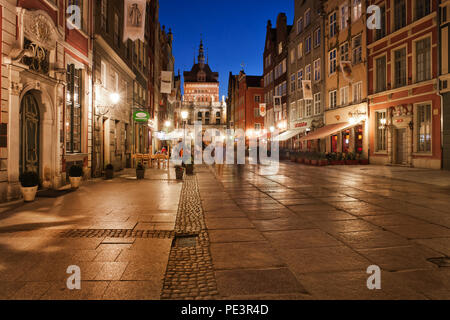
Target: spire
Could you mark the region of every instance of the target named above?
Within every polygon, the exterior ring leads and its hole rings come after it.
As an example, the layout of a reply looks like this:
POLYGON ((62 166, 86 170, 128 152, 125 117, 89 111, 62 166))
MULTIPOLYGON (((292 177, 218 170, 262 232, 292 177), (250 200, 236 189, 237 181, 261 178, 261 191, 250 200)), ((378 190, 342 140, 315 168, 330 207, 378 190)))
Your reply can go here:
POLYGON ((205 60, 204 49, 202 38, 200 41, 199 53, 198 58, 198 62, 200 65, 204 65, 205 64, 205 60))

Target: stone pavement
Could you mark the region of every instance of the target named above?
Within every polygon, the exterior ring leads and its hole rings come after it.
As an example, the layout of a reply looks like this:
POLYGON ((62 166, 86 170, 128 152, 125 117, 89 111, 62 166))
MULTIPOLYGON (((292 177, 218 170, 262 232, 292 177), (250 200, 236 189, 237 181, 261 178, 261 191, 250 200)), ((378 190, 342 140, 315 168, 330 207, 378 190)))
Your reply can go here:
POLYGON ((0 214, 0 299, 159 299, 170 251, 182 184, 173 180, 176 173, 156 169, 147 171, 148 180, 136 181, 133 171, 122 173, 112 181, 95 181, 87 182, 77 191, 58 198, 39 198, 36 202, 23 205, 0 214), (66 279, 70 276, 65 272, 70 265, 80 266, 81 272, 81 290, 67 290, 66 279))
MULTIPOLYGON (((401 181, 407 179, 391 179, 375 173, 382 171, 395 177, 397 168, 367 167, 373 174, 367 175, 357 167, 348 168, 312 167, 283 161, 277 173, 269 172, 266 167, 226 167, 221 171, 215 170, 216 178, 204 172, 199 174, 201 196, 211 243, 211 251, 219 293, 223 299, 450 299, 450 228, 450 194, 447 188, 416 182, 401 181), (382 271, 381 280, 382 290, 369 291, 366 284, 369 276, 366 271, 370 265, 378 265, 382 271)), ((414 177, 420 179, 420 173, 414 169, 409 169, 414 177)), ((433 176, 439 176, 443 172, 434 172, 433 176)), ((409 176, 402 171, 403 178, 409 176)))
POLYGON ((174 171, 148 170, 146 180, 136 181, 133 171, 125 171, 111 181, 86 181, 80 190, 58 198, 41 198, 30 204, 11 203, 0 207, 0 299, 450 299, 450 256, 450 192, 443 179, 438 179, 439 172, 426 172, 423 176, 417 169, 377 167, 315 167, 283 162, 276 174, 261 166, 226 166, 221 170, 204 166, 196 167, 196 176, 186 177, 184 183, 174 181, 174 171), (70 264, 81 267, 82 289, 71 291, 66 288, 66 269, 70 264), (382 290, 368 291, 366 268, 376 264, 382 268, 382 290))

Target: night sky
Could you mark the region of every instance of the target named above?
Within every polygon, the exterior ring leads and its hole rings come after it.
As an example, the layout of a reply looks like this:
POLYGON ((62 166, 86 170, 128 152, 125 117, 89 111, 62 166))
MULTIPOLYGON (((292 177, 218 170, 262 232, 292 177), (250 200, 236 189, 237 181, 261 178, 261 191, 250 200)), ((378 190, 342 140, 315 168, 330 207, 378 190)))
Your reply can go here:
POLYGON ((175 73, 190 70, 193 64, 194 52, 197 58, 200 39, 202 33, 204 44, 209 55, 209 64, 213 71, 219 72, 220 78, 220 97, 227 95, 229 71, 236 75, 241 69, 241 64, 244 63, 246 75, 263 75, 263 59, 262 55, 264 50, 267 20, 271 20, 275 28, 277 15, 280 11, 286 13, 289 25, 293 23, 294 7, 294 0, 213 0, 160 0, 160 13, 159 18, 161 26, 166 25, 166 30, 171 27, 174 38, 175 73))

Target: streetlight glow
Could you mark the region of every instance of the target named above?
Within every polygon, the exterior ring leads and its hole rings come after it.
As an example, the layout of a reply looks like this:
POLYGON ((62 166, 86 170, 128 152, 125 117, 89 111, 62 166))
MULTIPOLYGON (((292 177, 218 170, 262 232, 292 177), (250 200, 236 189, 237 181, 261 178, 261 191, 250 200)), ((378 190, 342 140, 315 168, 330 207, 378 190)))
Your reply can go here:
POLYGON ((120 100, 120 94, 116 93, 111 93, 110 98, 110 99, 113 104, 117 104, 120 100))
POLYGON ((181 114, 182 119, 185 120, 188 118, 188 112, 186 111, 182 111, 181 114))

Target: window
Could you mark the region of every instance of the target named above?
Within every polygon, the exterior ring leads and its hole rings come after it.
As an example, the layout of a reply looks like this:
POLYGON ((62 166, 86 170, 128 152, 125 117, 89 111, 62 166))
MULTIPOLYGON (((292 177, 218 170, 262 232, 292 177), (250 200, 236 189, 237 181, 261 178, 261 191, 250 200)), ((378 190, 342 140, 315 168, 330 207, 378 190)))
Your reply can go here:
POLYGON ((384 6, 380 6, 381 20, 380 25, 381 23, 381 27, 380 29, 376 29, 375 33, 376 37, 376 40, 378 40, 386 36, 386 15, 385 6, 383 5, 384 6))
POLYGON ((333 90, 329 92, 329 108, 332 109, 336 108, 337 104, 337 91, 335 90, 333 90))
POLYGON ((353 58, 353 64, 357 64, 361 62, 362 62, 362 39, 361 41, 362 36, 361 34, 356 36, 355 36, 352 41, 353 41, 353 46, 352 44, 353 50, 353 54, 352 52, 353 58))
POLYGON ((295 49, 291 49, 290 54, 290 63, 294 63, 296 59, 295 58, 295 49))
POLYGON ((415 18, 416 20, 420 19, 425 16, 431 13, 431 5, 430 0, 415 0, 415 18))
POLYGON ((387 150, 386 145, 386 111, 377 111, 376 114, 376 151, 378 152, 387 150))
POLYGON ((121 40, 120 42, 119 24, 119 18, 117 13, 115 13, 114 16, 114 35, 113 40, 114 38, 114 44, 118 47, 120 46, 121 40))
POLYGON ((295 92, 296 88, 296 75, 295 73, 291 75, 290 84, 290 91, 291 93, 295 92))
POLYGON ((210 124, 210 112, 205 112, 205 124, 208 125, 210 124))
POLYGON ((447 6, 445 6, 441 8, 442 12, 441 10, 441 23, 443 23, 447 22, 447 6))
POLYGON ((314 94, 314 114, 317 115, 321 113, 322 112, 321 103, 321 93, 318 93, 314 94))
POLYGON ((386 56, 382 56, 384 57, 377 58, 376 61, 376 92, 386 91, 386 56))
POLYGON ((305 28, 309 26, 311 22, 311 11, 312 10, 308 9, 307 10, 305 13, 305 28))
POLYGON ((305 54, 307 54, 311 52, 311 36, 308 36, 305 41, 305 54))
POLYGON ((407 71, 406 66, 406 48, 402 48, 404 49, 396 50, 394 53, 394 84, 396 88, 404 86, 407 84, 406 79, 406 75, 407 71))
POLYGON ((107 69, 106 65, 102 60, 101 65, 101 80, 102 86, 106 88, 107 84, 107 69))
POLYGON ((203 116, 202 112, 198 112, 197 117, 198 122, 202 122, 203 118, 203 116))
POLYGON ((335 36, 337 32, 336 25, 336 17, 337 13, 335 12, 329 16, 329 36, 330 38, 335 36))
POLYGON ((401 29, 402 28, 406 26, 406 0, 398 0, 394 1, 394 24, 395 30, 401 29))
POLYGON ((314 31, 314 47, 316 47, 320 46, 321 42, 321 29, 319 28, 314 31))
POLYGON ((108 30, 107 21, 107 0, 101 0, 100 9, 100 13, 101 17, 100 21, 102 30, 106 31, 108 30))
POLYGON ((312 100, 304 100, 305 102, 305 116, 307 117, 311 117, 312 115, 312 100))
POLYGON ((297 24, 297 34, 301 33, 303 30, 303 18, 299 18, 301 19, 298 19, 297 24))
POLYGON ((431 105, 426 104, 416 106, 417 136, 417 152, 431 152, 431 105))
POLYGON ((345 4, 340 7, 340 30, 343 30, 347 28, 348 24, 348 6, 345 4))
POLYGON ((353 21, 359 20, 362 14, 362 7, 361 0, 353 0, 353 21))
POLYGON ((362 83, 361 81, 354 84, 353 85, 352 92, 353 90, 353 103, 357 103, 361 102, 362 98, 362 83))
POLYGON ((337 65, 336 56, 336 49, 334 49, 329 52, 329 73, 330 75, 335 73, 336 71, 336 63, 337 65))
POLYGON ((306 66, 305 69, 305 80, 311 80, 311 66, 310 64, 306 66))
POLYGON ((314 61, 314 81, 320 81, 321 79, 321 68, 320 59, 318 59, 314 61))
POLYGON ((296 104, 296 102, 292 102, 290 105, 290 111, 291 119, 292 121, 296 119, 297 115, 296 104))
POLYGON ((340 61, 349 61, 349 46, 348 42, 346 42, 340 46, 340 61))
POLYGON ((297 74, 297 84, 298 90, 301 90, 302 88, 303 72, 303 70, 299 70, 297 74))
POLYGON ((424 39, 416 42, 415 47, 416 45, 416 82, 428 80, 431 78, 431 41, 429 37, 424 39))
POLYGON ((299 60, 301 57, 302 59, 303 53, 303 42, 301 42, 299 43, 297 48, 298 52, 297 52, 299 60))
POLYGON ((256 103, 260 103, 261 101, 261 96, 260 95, 256 95, 254 96, 254 100, 256 103))
POLYGON ((283 50, 283 44, 281 41, 278 46, 278 54, 281 54, 283 50))
POLYGON ((304 117, 304 100, 302 99, 297 101, 297 108, 298 118, 301 119, 304 117))
POLYGON ((81 125, 82 121, 81 102, 84 96, 82 93, 82 84, 81 69, 76 69, 74 65, 72 64, 67 66, 67 83, 66 106, 65 120, 66 124, 66 153, 81 153, 81 125))
POLYGON ((342 106, 346 106, 349 102, 349 87, 347 86, 340 89, 340 105, 342 106))

